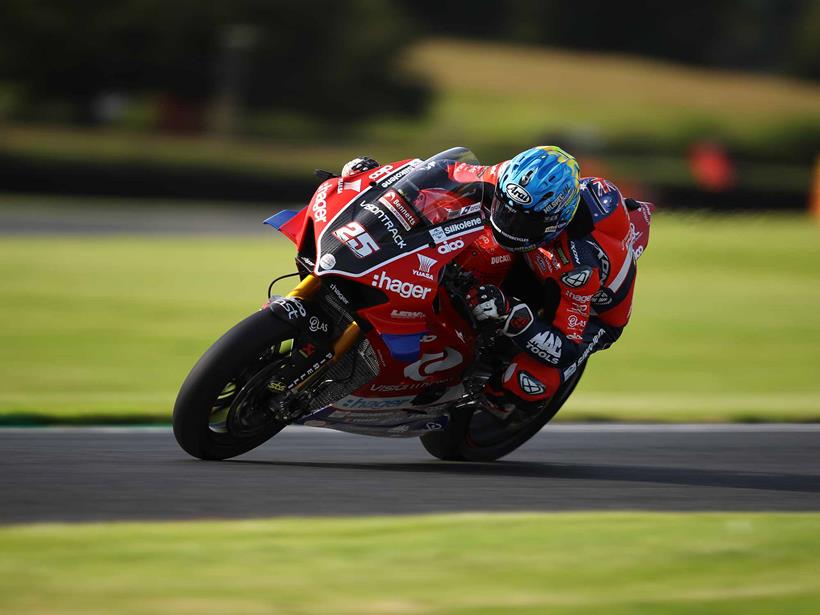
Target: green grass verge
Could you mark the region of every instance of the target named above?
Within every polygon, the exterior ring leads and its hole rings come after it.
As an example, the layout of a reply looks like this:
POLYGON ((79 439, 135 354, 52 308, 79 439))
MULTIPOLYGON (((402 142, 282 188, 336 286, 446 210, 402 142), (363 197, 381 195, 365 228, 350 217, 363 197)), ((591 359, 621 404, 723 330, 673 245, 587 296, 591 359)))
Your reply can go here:
POLYGON ((9 613, 296 613, 300 614, 427 613, 816 613, 820 600, 817 555, 820 550, 820 514, 741 514, 573 513, 561 514, 451 515, 447 516, 183 523, 19 526, 0 528, 0 610, 9 613))
MULTIPOLYGON (((0 391, 0 422, 167 422, 179 384, 195 361, 218 336, 262 304, 269 279, 292 268, 292 246, 272 232, 270 237, 3 237, 0 246, 0 368, 5 383, 0 391)), ((820 418, 820 230, 805 216, 740 217, 689 217, 669 214, 656 216, 649 249, 641 261, 632 322, 614 348, 595 356, 579 390, 559 416, 562 420, 743 421, 812 421, 820 418)))

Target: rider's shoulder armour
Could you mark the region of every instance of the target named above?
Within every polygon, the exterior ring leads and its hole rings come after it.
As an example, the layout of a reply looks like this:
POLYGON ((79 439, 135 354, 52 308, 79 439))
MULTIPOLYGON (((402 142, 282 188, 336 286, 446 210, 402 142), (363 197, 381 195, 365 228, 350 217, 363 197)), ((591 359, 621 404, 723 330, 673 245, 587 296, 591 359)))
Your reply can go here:
POLYGON ((597 225, 601 221, 624 207, 622 195, 616 186, 606 179, 597 177, 588 177, 580 180, 580 193, 583 205, 587 207, 593 219, 593 223, 597 225))

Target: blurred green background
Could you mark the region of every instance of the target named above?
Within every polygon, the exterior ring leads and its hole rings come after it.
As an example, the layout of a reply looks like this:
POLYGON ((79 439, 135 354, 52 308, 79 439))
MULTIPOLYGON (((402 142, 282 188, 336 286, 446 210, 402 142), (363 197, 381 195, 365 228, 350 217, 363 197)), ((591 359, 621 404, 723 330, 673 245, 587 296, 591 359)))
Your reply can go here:
POLYGON ((820 1, 723 0, 696 7, 676 0, 662 4, 512 0, 488 3, 415 1, 213 2, 138 0, 84 3, 83 10, 55 1, 8 0, 0 26, 0 321, 0 422, 16 424, 66 422, 167 422, 178 386, 195 359, 226 329, 261 304, 269 280, 292 269, 292 247, 258 222, 280 206, 297 207, 311 197, 316 166, 334 170, 361 153, 388 160, 430 154, 454 145, 468 145, 486 162, 500 161, 536 143, 556 143, 579 156, 583 174, 609 176, 628 194, 659 204, 649 249, 641 261, 634 316, 621 342, 592 361, 588 376, 559 418, 565 420, 734 421, 820 421, 820 230, 810 211, 820 138, 820 1))
MULTIPOLYGON (((0 425, 168 422, 178 386, 197 358, 226 329, 261 305, 270 279, 293 268, 293 246, 259 222, 277 209, 304 205, 313 193, 316 166, 334 170, 363 153, 385 162, 466 144, 487 164, 505 159, 535 144, 558 144, 579 157, 583 175, 605 175, 627 194, 659 205, 648 250, 641 258, 632 321, 617 345, 592 359, 587 375, 557 420, 656 421, 820 421, 820 0, 619 1, 603 0, 311 0, 175 0, 3 0, 0 17, 0 425)), ((0 611, 35 613, 159 612, 540 613, 619 612, 817 612, 817 514, 584 513, 73 525, 24 525, 0 529, 0 611)))

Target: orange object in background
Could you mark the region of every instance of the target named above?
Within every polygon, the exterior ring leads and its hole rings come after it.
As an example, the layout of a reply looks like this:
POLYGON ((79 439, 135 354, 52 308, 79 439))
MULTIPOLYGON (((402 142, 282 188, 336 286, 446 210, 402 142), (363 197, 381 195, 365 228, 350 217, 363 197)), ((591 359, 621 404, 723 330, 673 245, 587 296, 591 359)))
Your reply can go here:
POLYGON ((736 176, 734 164, 725 148, 721 144, 711 141, 702 141, 692 144, 689 153, 689 162, 691 173, 700 188, 714 192, 723 192, 733 187, 736 182, 736 176))
POLYGON ((810 213, 817 223, 820 224, 820 156, 816 157, 813 180, 813 185, 811 189, 809 197, 810 197, 809 208, 810 213))

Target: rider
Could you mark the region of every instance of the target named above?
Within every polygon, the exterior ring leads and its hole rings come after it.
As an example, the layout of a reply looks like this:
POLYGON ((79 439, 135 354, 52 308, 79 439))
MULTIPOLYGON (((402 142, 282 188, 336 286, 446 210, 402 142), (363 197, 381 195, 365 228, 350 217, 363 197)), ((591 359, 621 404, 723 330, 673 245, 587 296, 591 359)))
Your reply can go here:
MULTIPOLYGON (((580 178, 577 160, 556 146, 540 146, 526 150, 510 160, 493 166, 451 165, 448 172, 455 181, 483 181, 490 185, 492 198, 487 205, 493 238, 516 259, 500 287, 488 284, 478 286, 468 294, 468 302, 477 321, 498 326, 506 342, 501 344, 502 366, 491 378, 485 389, 494 415, 505 418, 517 407, 525 411, 539 409, 594 351, 606 349, 617 340, 629 319, 636 276, 635 233, 628 212, 643 207, 648 217, 651 206, 624 197, 612 183, 600 177, 580 178)), ((346 164, 342 175, 354 174, 379 165, 370 158, 358 158, 346 164)))

